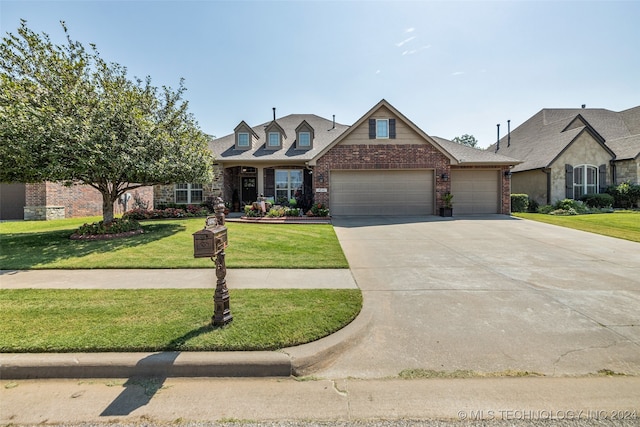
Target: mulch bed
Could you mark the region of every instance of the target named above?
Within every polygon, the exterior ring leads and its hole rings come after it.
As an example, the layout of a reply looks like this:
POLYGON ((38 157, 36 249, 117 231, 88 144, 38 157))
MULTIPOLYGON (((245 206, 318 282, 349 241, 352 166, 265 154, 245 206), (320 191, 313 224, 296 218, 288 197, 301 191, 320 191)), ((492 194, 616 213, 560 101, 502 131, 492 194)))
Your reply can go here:
POLYGON ((72 234, 70 237, 71 240, 84 240, 88 241, 101 240, 108 240, 121 238, 128 237, 136 235, 143 234, 143 230, 139 229, 121 233, 106 234, 94 235, 86 235, 72 234))

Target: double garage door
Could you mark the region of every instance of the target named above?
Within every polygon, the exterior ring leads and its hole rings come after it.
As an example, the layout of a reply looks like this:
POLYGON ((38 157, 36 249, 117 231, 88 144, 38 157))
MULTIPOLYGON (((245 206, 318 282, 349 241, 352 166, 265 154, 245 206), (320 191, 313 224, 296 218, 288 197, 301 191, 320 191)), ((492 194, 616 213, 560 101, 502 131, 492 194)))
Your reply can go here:
MULTIPOLYGON (((434 170, 364 170, 353 171, 331 171, 330 204, 332 215, 391 215, 395 216, 432 215, 436 213, 434 209, 434 170)), ((499 172, 494 170, 451 170, 451 190, 453 194, 454 216, 465 215, 500 213, 500 203, 499 172)))
POLYGON ((330 204, 332 215, 393 215, 397 216, 418 215, 432 215, 434 211, 434 195, 433 170, 360 170, 358 171, 332 171, 330 181, 331 185, 330 204))

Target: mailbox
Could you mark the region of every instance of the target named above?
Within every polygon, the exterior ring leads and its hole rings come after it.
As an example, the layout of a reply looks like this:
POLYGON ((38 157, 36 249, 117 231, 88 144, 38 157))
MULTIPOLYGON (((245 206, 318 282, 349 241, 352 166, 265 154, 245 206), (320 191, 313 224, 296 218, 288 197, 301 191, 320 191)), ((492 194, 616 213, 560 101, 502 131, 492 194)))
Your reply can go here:
POLYGON ((227 236, 227 228, 223 226, 213 225, 215 221, 211 222, 208 217, 206 224, 208 225, 202 230, 198 231, 193 234, 194 242, 194 258, 205 257, 214 257, 221 253, 226 247, 228 243, 227 236))

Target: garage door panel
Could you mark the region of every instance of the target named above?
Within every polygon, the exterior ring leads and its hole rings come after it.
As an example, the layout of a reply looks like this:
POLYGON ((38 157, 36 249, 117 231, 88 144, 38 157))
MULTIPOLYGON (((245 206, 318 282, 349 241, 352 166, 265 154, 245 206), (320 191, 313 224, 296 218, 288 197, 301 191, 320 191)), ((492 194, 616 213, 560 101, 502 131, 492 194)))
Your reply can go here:
POLYGON ((331 211, 333 215, 416 215, 433 214, 433 171, 429 170, 394 171, 331 171, 331 211))
POLYGON ((454 215, 484 214, 499 213, 499 171, 491 170, 451 170, 451 191, 453 195, 454 215))

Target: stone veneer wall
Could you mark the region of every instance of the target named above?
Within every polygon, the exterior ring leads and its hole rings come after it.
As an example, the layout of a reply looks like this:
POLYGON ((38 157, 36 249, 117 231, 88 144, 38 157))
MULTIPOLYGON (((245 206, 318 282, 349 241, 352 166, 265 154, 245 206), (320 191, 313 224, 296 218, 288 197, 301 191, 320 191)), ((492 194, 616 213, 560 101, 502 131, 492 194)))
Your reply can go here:
MULTIPOLYGON (((224 168, 218 164, 213 164, 213 171, 214 179, 212 183, 203 185, 203 196, 204 200, 215 197, 223 197, 223 182, 224 168)), ((160 204, 164 204, 175 203, 175 187, 174 183, 169 185, 157 185, 153 187, 153 193, 154 207, 156 207, 160 204)))
MULTIPOLYGON (((70 186, 65 186, 59 183, 47 182, 34 184, 26 184, 24 220, 45 220, 91 216, 102 216, 102 196, 99 191, 90 186, 78 184, 70 186)), ((153 188, 149 186, 128 191, 133 195, 137 195, 142 199, 153 204, 153 188)), ((124 206, 116 202, 113 209, 116 215, 123 213, 124 206)), ((128 203, 128 208, 133 207, 134 197, 128 203)))

